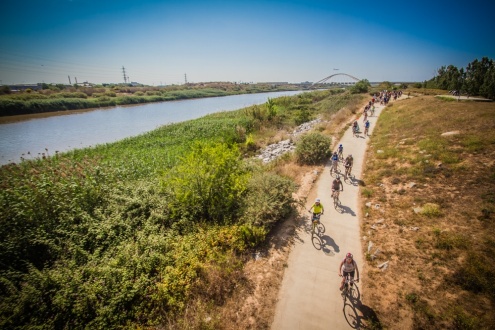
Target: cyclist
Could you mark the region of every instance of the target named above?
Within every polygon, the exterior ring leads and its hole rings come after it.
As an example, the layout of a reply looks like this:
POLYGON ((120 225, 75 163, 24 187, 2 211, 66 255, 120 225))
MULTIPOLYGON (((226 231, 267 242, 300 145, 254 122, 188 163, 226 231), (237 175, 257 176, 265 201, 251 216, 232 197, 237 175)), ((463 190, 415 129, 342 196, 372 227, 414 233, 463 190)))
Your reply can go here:
POLYGON ((332 166, 330 171, 332 174, 332 171, 337 172, 338 170, 338 163, 339 157, 337 153, 337 151, 335 151, 331 157, 332 162, 332 166))
POLYGON ((365 125, 365 135, 368 135, 370 124, 369 120, 366 120, 365 125))
POLYGON ((322 204, 321 203, 319 198, 317 198, 314 203, 309 210, 310 214, 312 209, 313 211, 313 218, 317 218, 318 217, 324 213, 324 208, 322 204))
POLYGON ((339 159, 343 159, 343 146, 341 143, 338 148, 338 153, 339 159))
MULTIPOLYGON (((357 273, 357 277, 356 282, 360 281, 359 280, 359 272, 357 264, 353 258, 353 256, 351 253, 347 253, 346 256, 339 266, 338 273, 342 278, 341 287, 340 285, 340 290, 343 290, 344 285, 346 276, 349 275, 352 281, 354 278, 355 272, 357 273)), ((351 285, 352 287, 353 283, 351 280, 351 285)))
POLYGON ((338 198, 339 191, 343 191, 343 184, 341 180, 339 175, 338 174, 334 180, 333 179, 332 186, 332 198, 338 198))
POLYGON ((345 176, 348 177, 350 175, 353 164, 353 158, 351 154, 349 154, 346 158, 344 162, 345 170, 345 176))
POLYGON ((355 120, 353 124, 353 135, 357 135, 359 131, 359 128, 357 120, 355 120))

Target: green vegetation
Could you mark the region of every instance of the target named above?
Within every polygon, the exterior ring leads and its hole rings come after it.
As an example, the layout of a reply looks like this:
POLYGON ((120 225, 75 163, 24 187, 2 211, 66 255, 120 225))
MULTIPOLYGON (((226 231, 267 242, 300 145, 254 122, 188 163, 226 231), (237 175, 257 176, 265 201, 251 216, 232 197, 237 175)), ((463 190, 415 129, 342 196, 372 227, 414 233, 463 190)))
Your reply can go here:
POLYGON ((478 95, 495 100, 495 64, 493 60, 486 57, 483 57, 480 62, 477 58, 466 66, 468 67, 459 69, 453 65, 443 66, 438 70, 438 75, 428 81, 425 81, 422 87, 427 88, 436 88, 446 90, 457 90, 470 95, 478 95))
MULTIPOLYGON (((296 85, 287 85, 275 86, 264 84, 207 83, 209 84, 188 84, 181 86, 151 87, 132 87, 119 85, 104 87, 67 87, 63 85, 51 85, 43 84, 43 89, 39 91, 26 90, 20 93, 12 93, 5 85, 0 91, 0 116, 6 116, 41 113, 45 112, 84 109, 144 103, 169 101, 174 100, 223 96, 240 94, 295 90, 300 88, 296 85)), ((276 112, 274 107, 268 107, 269 117, 276 117, 276 112)))
POLYGON ((296 156, 299 163, 312 165, 316 164, 321 163, 329 158, 331 154, 330 146, 331 148, 331 138, 328 137, 319 133, 315 132, 316 133, 310 133, 302 137, 298 143, 296 149, 296 156))
POLYGON ((356 83, 351 89, 351 93, 356 94, 363 93, 367 93, 371 85, 367 79, 363 79, 356 83))
MULTIPOLYGON (((138 137, 100 146, 4 166, 0 167, 0 325, 1 329, 36 328, 119 328, 164 327, 170 324, 199 328, 205 327, 201 311, 212 315, 237 290, 250 290, 243 273, 244 260, 263 242, 273 226, 291 215, 294 204, 292 195, 296 188, 292 179, 277 174, 276 169, 242 157, 248 143, 255 146, 267 131, 281 128, 294 129, 296 112, 303 106, 312 116, 329 116, 339 110, 332 108, 321 110, 321 103, 341 103, 343 99, 354 100, 334 91, 319 91, 296 96, 269 100, 266 104, 236 111, 213 114, 199 119, 166 126, 138 137), (191 309, 199 312, 191 317, 191 309)), ((222 321, 214 317, 207 327, 215 327, 222 321)))

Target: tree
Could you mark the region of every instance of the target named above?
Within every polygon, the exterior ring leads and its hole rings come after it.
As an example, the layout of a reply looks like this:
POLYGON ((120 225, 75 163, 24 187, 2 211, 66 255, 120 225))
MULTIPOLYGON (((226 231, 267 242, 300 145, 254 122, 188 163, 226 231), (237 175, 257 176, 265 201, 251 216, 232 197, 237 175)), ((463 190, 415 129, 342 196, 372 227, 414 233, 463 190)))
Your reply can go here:
POLYGON ((466 69, 466 83, 465 85, 467 90, 470 95, 479 95, 483 85, 488 86, 490 85, 490 78, 489 71, 493 66, 493 60, 483 57, 481 61, 478 61, 476 58, 473 62, 469 63, 466 69))
POLYGON ((487 72, 485 76, 484 82, 480 88, 480 90, 479 94, 484 97, 492 99, 492 100, 495 99, 495 66, 491 65, 487 72))
POLYGON ((355 94, 362 93, 367 93, 369 88, 371 85, 367 79, 363 79, 356 83, 351 89, 351 93, 355 94))

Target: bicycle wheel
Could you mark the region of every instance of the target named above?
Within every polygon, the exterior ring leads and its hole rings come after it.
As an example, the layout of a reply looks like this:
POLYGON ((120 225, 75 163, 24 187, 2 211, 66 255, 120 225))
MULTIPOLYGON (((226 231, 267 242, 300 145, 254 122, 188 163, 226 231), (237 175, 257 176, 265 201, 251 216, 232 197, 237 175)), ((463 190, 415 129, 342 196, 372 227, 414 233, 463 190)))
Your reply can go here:
POLYGON ((317 225, 318 233, 318 235, 322 235, 321 234, 325 233, 325 227, 320 221, 317 225))
POLYGON ((323 245, 323 244, 319 237, 317 236, 313 236, 312 239, 312 243, 315 248, 315 249, 320 250, 322 249, 323 245))

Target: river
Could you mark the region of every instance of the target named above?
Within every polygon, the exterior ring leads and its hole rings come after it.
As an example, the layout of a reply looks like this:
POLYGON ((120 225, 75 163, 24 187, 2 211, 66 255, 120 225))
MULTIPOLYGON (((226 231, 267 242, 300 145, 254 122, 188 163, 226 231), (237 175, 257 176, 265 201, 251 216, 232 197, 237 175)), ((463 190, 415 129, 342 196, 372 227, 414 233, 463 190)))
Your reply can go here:
POLYGON ((21 158, 30 159, 40 157, 43 152, 52 155, 57 151, 61 152, 113 142, 129 137, 135 136, 155 129, 163 125, 195 119, 215 112, 236 110, 253 105, 265 103, 268 99, 283 96, 289 96, 301 93, 303 91, 288 91, 253 94, 249 94, 153 103, 131 106, 123 106, 87 111, 75 111, 57 112, 56 115, 12 123, 0 124, 0 166, 13 162, 19 162, 21 158))

